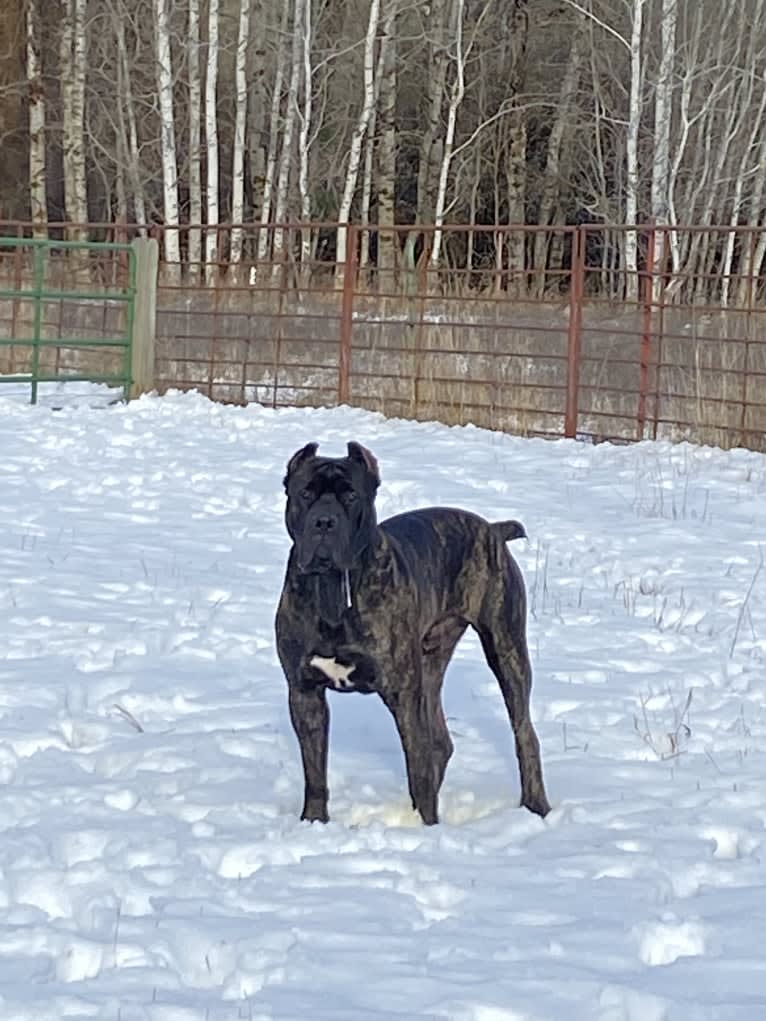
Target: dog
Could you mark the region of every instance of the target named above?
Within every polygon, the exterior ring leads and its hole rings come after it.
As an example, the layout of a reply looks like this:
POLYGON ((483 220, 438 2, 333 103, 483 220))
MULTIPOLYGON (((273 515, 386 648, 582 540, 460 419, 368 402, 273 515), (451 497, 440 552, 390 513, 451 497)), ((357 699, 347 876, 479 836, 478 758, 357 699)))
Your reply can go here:
POLYGON ((275 622, 278 655, 287 680, 291 722, 300 747, 305 782, 302 820, 328 822, 327 766, 329 717, 326 691, 376 693, 394 716, 403 749, 411 804, 428 826, 438 822, 438 796, 453 749, 440 698, 444 675, 458 641, 469 625, 478 633, 488 665, 497 678, 511 722, 521 781, 521 805, 544 818, 550 808, 544 785, 539 742, 530 715, 531 672, 526 639, 526 596, 522 573, 506 548, 507 541, 527 534, 517 521, 490 523, 475 513, 440 507, 407 512, 376 523, 375 497, 381 480, 374 454, 358 443, 349 441, 345 458, 317 456, 318 444, 311 442, 290 458, 283 482, 286 493, 285 524, 292 543, 275 622))

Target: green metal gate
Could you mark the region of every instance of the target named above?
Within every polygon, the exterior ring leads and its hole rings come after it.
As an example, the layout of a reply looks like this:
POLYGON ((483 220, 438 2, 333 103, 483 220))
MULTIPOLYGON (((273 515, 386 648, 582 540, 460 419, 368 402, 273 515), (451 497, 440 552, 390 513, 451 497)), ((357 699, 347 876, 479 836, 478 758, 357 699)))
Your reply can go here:
POLYGON ((30 384, 32 404, 37 404, 40 384, 84 382, 98 383, 121 389, 124 400, 129 397, 136 298, 136 254, 130 243, 64 241, 0 236, 0 383, 30 384))

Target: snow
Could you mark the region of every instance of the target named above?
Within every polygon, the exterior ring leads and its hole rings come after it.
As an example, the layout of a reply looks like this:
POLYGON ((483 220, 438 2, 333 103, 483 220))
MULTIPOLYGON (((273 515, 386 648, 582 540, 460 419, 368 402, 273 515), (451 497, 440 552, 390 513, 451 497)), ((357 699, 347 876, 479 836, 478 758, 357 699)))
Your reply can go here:
POLYGON ((393 421, 359 410, 232 408, 180 393, 109 407, 30 408, 0 395, 0 1019, 31 1021, 90 1018, 141 1021, 453 1019, 460 1021, 754 1021, 766 1016, 766 755, 766 568, 766 456, 657 442, 630 446, 522 439, 479 430, 393 421), (302 777, 271 629, 287 551, 281 480, 289 454, 313 438, 327 455, 342 453, 349 437, 369 445, 381 463, 380 515, 443 502, 524 523, 531 539, 511 546, 528 581, 534 712, 553 811, 544 821, 518 807, 518 776, 502 700, 475 639, 464 639, 449 670, 444 700, 456 748, 441 795, 442 824, 424 828, 407 803, 401 752, 389 714, 376 698, 331 693, 330 824, 301 824, 302 777))

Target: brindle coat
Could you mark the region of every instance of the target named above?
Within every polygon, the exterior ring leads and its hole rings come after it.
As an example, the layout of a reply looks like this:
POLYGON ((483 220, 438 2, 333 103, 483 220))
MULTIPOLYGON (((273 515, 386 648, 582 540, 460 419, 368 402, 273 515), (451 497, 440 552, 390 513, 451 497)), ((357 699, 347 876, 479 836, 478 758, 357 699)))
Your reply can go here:
POLYGON ((377 462, 371 453, 357 443, 349 443, 347 458, 317 457, 317 443, 301 448, 290 460, 284 482, 287 495, 286 525, 293 542, 276 619, 277 650, 288 682, 290 718, 300 745, 305 779, 305 798, 301 819, 328 821, 327 761, 329 717, 326 690, 377 693, 393 715, 403 747, 412 804, 427 825, 438 822, 438 795, 453 748, 441 704, 441 682, 458 641, 470 624, 478 633, 488 663, 498 680, 513 730, 521 781, 521 805, 544 817, 550 809, 544 786, 538 739, 530 717, 531 672, 526 641, 526 595, 521 572, 504 544, 526 533, 517 521, 490 524, 478 515, 455 509, 433 508, 401 514, 377 524, 374 503, 379 481, 377 462))

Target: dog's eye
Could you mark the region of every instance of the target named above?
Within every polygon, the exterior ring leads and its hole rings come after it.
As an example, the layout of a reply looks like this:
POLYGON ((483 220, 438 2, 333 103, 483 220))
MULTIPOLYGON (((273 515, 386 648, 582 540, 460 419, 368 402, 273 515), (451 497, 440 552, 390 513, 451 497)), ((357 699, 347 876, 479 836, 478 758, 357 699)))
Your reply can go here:
POLYGON ((307 489, 303 489, 299 494, 301 499, 307 502, 311 500, 313 495, 311 491, 307 489))
POLYGON ((342 498, 344 503, 349 504, 356 502, 358 498, 358 494, 353 490, 349 490, 344 494, 342 498))

